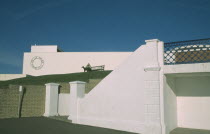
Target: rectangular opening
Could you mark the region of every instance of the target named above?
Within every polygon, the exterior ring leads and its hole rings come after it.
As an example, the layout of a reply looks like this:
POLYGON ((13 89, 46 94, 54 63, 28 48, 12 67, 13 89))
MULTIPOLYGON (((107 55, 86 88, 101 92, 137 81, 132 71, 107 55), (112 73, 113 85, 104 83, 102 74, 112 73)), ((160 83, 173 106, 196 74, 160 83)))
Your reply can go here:
POLYGON ((206 130, 210 130, 210 96, 210 74, 208 73, 187 73, 185 74, 168 74, 164 76, 164 112, 165 117, 166 129, 168 132, 178 127, 185 128, 202 129, 206 130))

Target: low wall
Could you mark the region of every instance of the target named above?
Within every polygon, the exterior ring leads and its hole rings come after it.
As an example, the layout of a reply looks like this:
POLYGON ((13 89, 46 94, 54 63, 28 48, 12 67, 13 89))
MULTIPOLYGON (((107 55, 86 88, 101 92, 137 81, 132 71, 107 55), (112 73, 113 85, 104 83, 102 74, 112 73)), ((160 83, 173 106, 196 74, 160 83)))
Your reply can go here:
POLYGON ((4 81, 14 79, 25 77, 28 75, 25 74, 0 74, 0 81, 4 81))
MULTIPOLYGON (((58 83, 60 84, 59 95, 58 110, 58 114, 63 116, 66 115, 66 116, 70 114, 70 110, 69 112, 70 108, 70 87, 69 83, 58 83)), ((102 80, 100 79, 90 79, 88 83, 86 85, 85 93, 87 94, 102 80)))
POLYGON ((64 116, 69 116, 70 111, 69 113, 70 107, 70 94, 62 93, 58 95, 60 96, 59 97, 58 102, 59 100, 58 105, 58 114, 63 116, 66 115, 64 116))
MULTIPOLYGON (((23 85, 24 91, 21 114, 22 117, 26 117, 43 116, 43 115, 45 111, 45 102, 46 86, 44 85, 23 85)), ((0 90, 0 118, 5 118, 18 117, 19 94, 19 85, 9 85, 9 88, 1 89, 0 90)), ((70 96, 69 98, 70 92, 70 87, 69 83, 59 83, 59 91, 58 114, 61 115, 69 115, 70 103, 70 96)), ((87 94, 102 80, 100 79, 90 79, 86 86, 86 92, 87 94)))
POLYGON ((19 99, 18 95, 19 93, 18 88, 14 88, 10 89, 9 88, 7 89, 0 89, 0 118, 5 118, 18 117, 18 105, 19 99))
MULTIPOLYGON (((45 108, 45 86, 35 85, 25 85, 27 86, 23 86, 25 91, 24 93, 23 100, 22 104, 21 117, 30 117, 41 116, 44 114, 45 108)), ((5 118, 18 117, 18 113, 19 97, 19 86, 17 85, 10 85, 9 88, 5 89, 0 89, 0 118, 5 118)))

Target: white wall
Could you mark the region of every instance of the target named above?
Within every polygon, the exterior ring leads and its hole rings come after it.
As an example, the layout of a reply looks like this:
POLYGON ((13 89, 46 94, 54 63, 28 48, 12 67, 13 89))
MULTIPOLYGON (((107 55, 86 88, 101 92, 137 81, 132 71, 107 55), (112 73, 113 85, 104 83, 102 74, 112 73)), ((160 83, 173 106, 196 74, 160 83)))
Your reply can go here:
POLYGON ((210 130, 210 76, 196 76, 194 77, 180 77, 176 79, 177 102, 178 125, 179 127, 192 128, 202 129, 206 129, 210 130))
POLYGON ((58 48, 57 45, 48 45, 44 46, 31 46, 31 50, 32 54, 34 51, 35 53, 38 52, 57 52, 58 48))
POLYGON ((109 75, 104 79, 88 94, 82 99, 78 99, 78 117, 78 121, 77 123, 96 126, 117 129, 126 131, 142 133, 147 134, 153 134, 151 133, 159 134, 161 133, 160 118, 160 111, 159 92, 160 88, 159 83, 159 72, 154 70, 158 69, 157 42, 153 43, 148 42, 148 45, 143 45, 138 49, 124 62, 109 75), (150 67, 146 72, 145 67, 150 67), (152 71, 148 71, 151 69, 152 66, 152 71))
POLYGON ((177 101, 175 87, 176 89, 175 83, 176 85, 175 80, 175 78, 172 78, 168 76, 169 77, 164 76, 164 113, 166 128, 166 134, 169 134, 170 132, 171 131, 177 127, 177 101))
POLYGON ((92 66, 102 65, 105 65, 105 70, 113 70, 123 61, 130 55, 133 53, 131 52, 68 52, 48 53, 38 53, 32 52, 34 53, 24 53, 23 72, 25 74, 33 75, 34 76, 52 74, 61 74, 79 72, 83 72, 82 66, 86 66, 89 62, 92 66), (44 63, 42 68, 38 70, 35 70, 31 65, 31 61, 34 56, 38 56, 43 59, 44 63))
POLYGON ((58 114, 62 116, 65 116, 63 115, 68 116, 69 115, 70 105, 70 94, 66 94, 63 93, 59 94, 58 111, 58 114))
POLYGON ((55 83, 48 83, 44 85, 46 85, 46 89, 45 104, 45 111, 44 116, 48 117, 51 116, 57 116, 58 114, 58 96, 59 84, 55 83))
POLYGON ((26 74, 0 74, 0 81, 4 81, 14 79, 26 77, 26 74))
POLYGON ((210 63, 196 63, 194 64, 181 64, 169 65, 165 65, 163 71, 164 69, 164 74, 169 74, 184 73, 191 73, 206 72, 210 72, 210 63))

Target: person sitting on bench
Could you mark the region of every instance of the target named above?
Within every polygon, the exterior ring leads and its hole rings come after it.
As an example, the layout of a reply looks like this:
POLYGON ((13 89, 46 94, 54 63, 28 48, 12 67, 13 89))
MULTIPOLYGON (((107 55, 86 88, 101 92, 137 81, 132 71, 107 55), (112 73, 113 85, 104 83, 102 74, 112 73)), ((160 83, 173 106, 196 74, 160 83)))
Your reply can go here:
POLYGON ((84 70, 84 72, 89 72, 93 69, 91 69, 91 65, 88 63, 85 68, 83 65, 82 67, 84 70))
POLYGON ((83 65, 82 67, 84 70, 85 73, 87 70, 87 72, 96 71, 104 71, 105 65, 97 66, 92 66, 88 63, 85 68, 83 65))

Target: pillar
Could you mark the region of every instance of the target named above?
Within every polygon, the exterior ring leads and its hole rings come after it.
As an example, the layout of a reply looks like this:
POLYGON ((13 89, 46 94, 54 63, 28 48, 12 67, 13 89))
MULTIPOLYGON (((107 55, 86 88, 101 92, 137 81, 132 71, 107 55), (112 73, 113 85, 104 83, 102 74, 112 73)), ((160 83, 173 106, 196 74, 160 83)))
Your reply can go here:
POLYGON ((44 84, 46 85, 46 91, 45 106, 45 111, 44 116, 48 117, 51 116, 57 116, 58 114, 58 96, 59 84, 53 83, 44 84))
POLYGON ((68 118, 70 120, 72 120, 72 123, 77 123, 78 121, 78 114, 79 108, 78 103, 79 99, 84 97, 85 93, 85 86, 86 82, 79 81, 75 81, 73 82, 69 82, 70 86, 70 114, 68 118))
POLYGON ((150 52, 149 55, 152 59, 148 62, 144 69, 145 72, 143 76, 144 78, 144 86, 145 105, 145 130, 144 134, 164 134, 165 128, 163 120, 163 114, 162 97, 163 97, 162 93, 163 87, 162 83, 163 75, 162 71, 163 65, 163 42, 160 41, 156 39, 152 39, 154 40, 146 40, 146 45, 150 48, 150 52))

